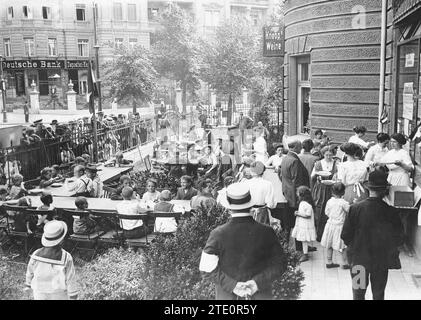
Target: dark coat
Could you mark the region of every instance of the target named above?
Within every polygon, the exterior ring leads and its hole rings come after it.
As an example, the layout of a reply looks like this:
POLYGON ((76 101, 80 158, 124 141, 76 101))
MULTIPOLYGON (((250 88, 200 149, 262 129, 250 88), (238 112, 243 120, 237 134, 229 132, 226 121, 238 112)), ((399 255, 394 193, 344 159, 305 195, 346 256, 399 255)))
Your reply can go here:
POLYGON ((199 193, 197 191, 195 188, 191 187, 187 192, 188 193, 185 193, 183 188, 178 188, 177 193, 175 199, 176 200, 190 200, 199 193))
POLYGON ((219 259, 217 268, 208 276, 212 277, 216 284, 216 300, 232 300, 237 298, 232 292, 238 282, 245 282, 249 280, 255 280, 258 290, 252 299, 271 299, 271 283, 281 274, 284 256, 281 246, 273 229, 257 222, 250 216, 246 217, 233 217, 228 222, 212 231, 208 239, 204 249, 205 254, 217 255, 219 259))
POLYGON ((374 269, 395 268, 390 264, 395 264, 397 256, 397 247, 403 243, 403 229, 399 214, 399 210, 387 204, 379 198, 369 198, 361 202, 351 205, 350 210, 346 218, 343 228, 341 236, 347 246, 349 262, 353 265, 360 265, 374 269))
POLYGON ((297 154, 290 152, 283 159, 280 173, 282 182, 282 190, 285 197, 288 203, 288 206, 292 208, 298 208, 298 200, 296 196, 297 187, 304 186, 310 187, 309 175, 304 165, 300 160, 297 154))

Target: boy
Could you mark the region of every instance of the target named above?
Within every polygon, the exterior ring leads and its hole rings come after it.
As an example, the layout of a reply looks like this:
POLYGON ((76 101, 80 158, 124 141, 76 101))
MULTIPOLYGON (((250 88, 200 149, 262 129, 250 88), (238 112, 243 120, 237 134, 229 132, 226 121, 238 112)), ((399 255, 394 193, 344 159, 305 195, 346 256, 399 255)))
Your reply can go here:
POLYGON ((175 200, 191 200, 198 193, 196 189, 192 187, 192 178, 186 175, 181 177, 181 186, 178 190, 176 195, 175 200))
MULTIPOLYGON (((122 191, 125 187, 131 187, 132 183, 130 176, 126 175, 124 175, 120 177, 119 182, 119 187, 111 194, 110 199, 113 200, 123 200, 122 191)), ((137 198, 136 197, 134 192, 133 195, 133 199, 137 198)))
POLYGON ((74 221, 73 222, 73 230, 74 234, 87 235, 99 231, 100 229, 96 221, 93 220, 88 212, 86 212, 88 205, 87 199, 84 197, 77 197, 75 200, 75 205, 77 208, 76 212, 85 212, 86 214, 80 216, 73 216, 74 221))

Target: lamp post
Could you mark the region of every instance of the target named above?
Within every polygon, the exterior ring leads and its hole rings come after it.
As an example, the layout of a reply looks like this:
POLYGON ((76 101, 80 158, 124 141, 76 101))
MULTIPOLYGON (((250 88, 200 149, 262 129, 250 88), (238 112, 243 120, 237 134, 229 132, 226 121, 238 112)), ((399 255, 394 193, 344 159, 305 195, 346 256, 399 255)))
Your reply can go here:
POLYGON ((93 9, 94 29, 94 38, 95 46, 94 44, 95 54, 96 74, 96 80, 98 95, 98 111, 102 111, 102 105, 101 88, 101 84, 99 68, 99 49, 100 47, 98 43, 97 27, 98 17, 98 10, 97 5, 95 2, 93 9))
POLYGON ((3 111, 3 122, 6 123, 7 123, 6 103, 6 89, 3 71, 3 58, 1 54, 0 56, 0 78, 1 76, 0 84, 1 88, 0 89, 2 93, 2 98, 3 108, 2 113, 3 111))

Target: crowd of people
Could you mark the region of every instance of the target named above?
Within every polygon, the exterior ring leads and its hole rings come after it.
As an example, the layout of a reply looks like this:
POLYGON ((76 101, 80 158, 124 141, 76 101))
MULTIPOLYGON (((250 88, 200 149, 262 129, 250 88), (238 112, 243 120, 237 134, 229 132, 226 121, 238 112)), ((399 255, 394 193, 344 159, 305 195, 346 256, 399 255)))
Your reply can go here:
MULTIPOLYGON (((352 278, 358 275, 353 266, 360 265, 365 268, 367 280, 371 281, 374 299, 383 299, 391 256, 395 256, 401 243, 402 225, 395 208, 383 201, 390 186, 411 186, 410 177, 414 167, 408 153, 403 147, 408 141, 401 133, 392 134, 378 133, 376 142, 366 142, 363 138, 366 132, 365 127, 354 127, 355 135, 342 145, 332 144, 328 136, 319 129, 314 134, 314 139, 307 139, 302 142, 294 139, 274 146, 274 154, 264 158, 256 149, 252 155, 244 155, 240 162, 233 161, 233 152, 224 152, 221 139, 213 146, 206 144, 200 156, 193 144, 187 151, 189 162, 176 172, 170 171, 166 173, 180 177, 180 184, 176 193, 172 194, 170 190, 157 190, 158 182, 150 178, 146 184, 146 192, 139 194, 130 175, 122 175, 110 195, 111 200, 120 200, 116 207, 118 215, 130 215, 146 213, 151 207, 160 212, 184 213, 185 209, 171 202, 171 200, 189 200, 193 214, 200 210, 208 211, 218 204, 226 208, 233 217, 228 223, 213 231, 202 254, 200 270, 209 275, 216 271, 226 275, 217 279, 217 298, 251 297, 270 298, 270 280, 276 276, 275 266, 281 257, 275 231, 285 230, 288 238, 295 239, 295 249, 301 253, 301 264, 311 259, 311 252, 318 249, 313 245, 317 240, 326 250, 325 268, 338 268, 351 269, 352 278), (282 183, 282 191, 264 177, 266 170, 274 170, 282 183), (276 193, 282 193, 286 203, 277 203, 276 193), (334 258, 334 251, 339 252, 340 260, 334 258)), ((73 183, 64 182, 75 198, 75 207, 82 213, 72 224, 74 234, 88 234, 108 227, 87 213, 88 206, 87 197, 102 197, 103 186, 97 174, 97 168, 86 153, 85 157, 76 157, 73 169, 73 183)), ((145 227, 142 220, 121 220, 121 228, 126 238, 139 238, 150 232, 173 233, 177 228, 176 218, 156 218, 153 230, 145 227)), ((18 199, 21 206, 30 205, 25 197, 26 193, 22 175, 14 174, 10 181, 10 188, 0 187, 1 200, 18 199)), ((30 233, 44 227, 44 235, 55 229, 67 230, 68 226, 59 226, 52 215, 40 215, 38 221, 23 220, 17 226, 30 233)), ((43 188, 65 180, 58 166, 42 169, 39 187, 43 188)), ((28 269, 28 280, 33 288, 37 288, 31 275, 41 259, 35 256, 51 259, 54 252, 44 248, 34 254, 28 269)), ((41 197, 40 211, 52 210, 53 197, 45 192, 41 197)), ((366 287, 353 289, 354 299, 364 299, 366 287)), ((264 138, 268 133, 259 123, 255 130, 257 138, 264 138)), ((120 153, 115 162, 123 165, 127 164, 120 153)), ((233 151, 232 144, 228 150, 233 151)))

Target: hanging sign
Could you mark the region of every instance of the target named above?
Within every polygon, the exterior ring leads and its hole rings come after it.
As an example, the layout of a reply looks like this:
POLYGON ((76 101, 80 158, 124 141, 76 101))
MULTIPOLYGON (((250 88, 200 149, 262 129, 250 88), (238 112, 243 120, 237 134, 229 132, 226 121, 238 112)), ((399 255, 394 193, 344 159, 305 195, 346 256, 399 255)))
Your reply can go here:
POLYGON ((415 53, 410 53, 405 55, 405 67, 407 68, 414 67, 415 61, 415 53))
POLYGON ((285 49, 285 37, 284 30, 283 26, 269 26, 263 28, 263 57, 283 57, 285 49))

